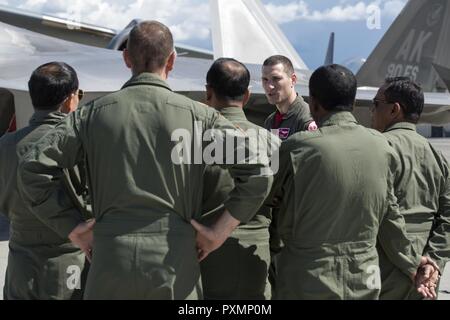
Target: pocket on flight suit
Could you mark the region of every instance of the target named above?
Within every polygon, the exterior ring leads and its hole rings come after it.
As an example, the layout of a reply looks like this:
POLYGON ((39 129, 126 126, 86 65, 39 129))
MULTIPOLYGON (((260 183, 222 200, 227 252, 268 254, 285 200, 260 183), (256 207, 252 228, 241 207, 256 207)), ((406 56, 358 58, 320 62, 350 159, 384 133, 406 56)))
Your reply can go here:
POLYGON ((278 265, 278 271, 276 280, 275 299, 295 299, 318 300, 328 300, 343 299, 343 275, 342 260, 331 256, 318 258, 315 256, 296 254, 293 255, 286 252, 290 249, 286 248, 279 256, 278 265))

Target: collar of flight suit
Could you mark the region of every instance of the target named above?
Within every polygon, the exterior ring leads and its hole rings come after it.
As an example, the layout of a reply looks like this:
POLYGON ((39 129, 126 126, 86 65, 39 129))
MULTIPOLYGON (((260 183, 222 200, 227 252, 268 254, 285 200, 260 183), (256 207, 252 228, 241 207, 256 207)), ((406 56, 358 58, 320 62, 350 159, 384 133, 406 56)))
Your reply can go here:
POLYGON ((231 121, 247 121, 247 119, 244 112, 242 108, 238 107, 226 107, 218 110, 225 118, 231 121))
POLYGON ((416 125, 412 123, 408 122, 398 122, 386 129, 385 132, 386 132, 398 129, 404 129, 409 130, 416 131, 416 125))
POLYGON ((149 73, 145 72, 135 76, 134 76, 123 85, 122 89, 133 86, 145 85, 156 86, 164 88, 168 90, 172 91, 170 87, 167 82, 163 80, 160 76, 154 73, 149 73))
POLYGON ((38 126, 44 124, 53 124, 55 125, 59 123, 62 119, 66 117, 67 114, 63 113, 59 111, 51 110, 36 110, 31 118, 30 117, 29 124, 31 126, 38 126))
POLYGON ((345 111, 340 111, 338 112, 334 112, 330 114, 326 117, 319 123, 319 127, 329 126, 336 125, 351 123, 357 123, 357 121, 351 112, 345 111))

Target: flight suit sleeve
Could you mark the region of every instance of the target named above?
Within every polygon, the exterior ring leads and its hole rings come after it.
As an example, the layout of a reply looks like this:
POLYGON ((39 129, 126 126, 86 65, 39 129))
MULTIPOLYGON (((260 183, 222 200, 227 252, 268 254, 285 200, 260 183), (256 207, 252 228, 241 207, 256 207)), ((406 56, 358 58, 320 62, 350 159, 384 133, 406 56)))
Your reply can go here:
POLYGON ((18 182, 23 198, 31 207, 34 214, 62 237, 67 238, 69 234, 83 219, 81 213, 76 208, 73 202, 67 194, 64 187, 63 168, 73 168, 82 158, 82 146, 78 133, 79 115, 79 109, 69 115, 58 125, 39 140, 20 160, 18 172, 18 182))
MULTIPOLYGON (((274 182, 270 193, 265 202, 264 206, 271 209, 271 223, 269 231, 270 231, 270 250, 273 252, 280 252, 284 245, 282 238, 285 234, 290 235, 293 222, 289 220, 287 213, 290 203, 293 199, 290 194, 294 191, 294 177, 290 150, 287 148, 290 142, 289 139, 282 143, 280 153, 279 169, 274 178, 274 182)), ((289 218, 293 218, 292 214, 289 218)))
POLYGON ((410 278, 412 274, 415 274, 420 263, 421 256, 415 252, 411 242, 406 235, 406 229, 404 217, 400 213, 400 212, 396 197, 394 193, 394 187, 396 163, 398 163, 394 155, 391 164, 388 178, 387 199, 387 206, 385 214, 380 223, 378 235, 378 239, 386 254, 393 264, 397 266, 400 270, 410 278))
POLYGON ((445 264, 450 258, 450 180, 448 172, 448 163, 440 153, 439 155, 444 168, 443 172, 444 174, 444 181, 442 189, 439 196, 439 209, 435 216, 432 229, 426 246, 424 250, 424 255, 426 255, 433 259, 438 265, 442 273, 443 269, 444 271, 445 264))
POLYGON ((204 183, 203 186, 204 187, 202 201, 202 214, 205 214, 222 206, 228 197, 230 191, 234 188, 233 181, 227 171, 228 170, 224 170, 218 166, 211 166, 207 165, 205 171, 203 178, 204 183))
POLYGON ((64 185, 66 192, 73 202, 76 207, 82 214, 85 220, 87 220, 93 217, 92 211, 89 202, 90 200, 86 180, 86 170, 83 161, 73 168, 68 169, 64 169, 64 176, 63 174, 64 185))
POLYGON ((279 168, 274 178, 274 182, 271 190, 264 204, 273 208, 280 209, 283 202, 287 201, 286 197, 291 189, 290 188, 293 182, 293 176, 291 156, 290 149, 290 144, 291 140, 288 139, 281 144, 281 148, 279 154, 279 168))
MULTIPOLYGON (((227 169, 234 182, 234 187, 229 194, 229 196, 224 205, 233 217, 243 223, 249 222, 257 212, 268 194, 272 185, 273 179, 273 175, 270 174, 269 163, 264 163, 260 157, 245 158, 244 163, 235 161, 231 164, 227 163, 230 155, 226 153, 232 152, 234 159, 238 159, 239 150, 239 143, 235 143, 233 150, 225 150, 222 164, 220 166, 227 169)), ((224 145, 227 145, 226 139, 234 139, 239 135, 239 131, 229 121, 216 112, 212 117, 210 127, 226 132, 224 135, 224 145), (233 132, 237 133, 234 136, 233 132)), ((246 156, 260 152, 267 152, 263 144, 252 145, 247 139, 244 146, 246 156)))

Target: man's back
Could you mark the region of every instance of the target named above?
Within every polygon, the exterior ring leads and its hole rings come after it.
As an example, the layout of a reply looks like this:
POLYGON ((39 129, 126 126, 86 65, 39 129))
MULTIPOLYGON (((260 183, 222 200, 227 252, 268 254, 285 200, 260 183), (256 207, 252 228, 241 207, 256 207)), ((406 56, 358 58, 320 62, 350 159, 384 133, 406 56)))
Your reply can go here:
POLYGON ((367 286, 366 282, 370 274, 371 266, 377 266, 378 259, 375 247, 378 230, 384 215, 388 208, 387 198, 389 190, 388 184, 393 152, 382 135, 357 124, 353 116, 348 112, 339 112, 326 119, 318 131, 301 133, 294 135, 282 145, 280 168, 288 164, 287 172, 293 173, 293 179, 285 180, 283 200, 280 211, 280 234, 286 246, 281 253, 279 264, 279 274, 277 280, 277 298, 335 299, 376 298, 379 290, 367 286))
MULTIPOLYGON (((395 193, 401 213, 405 220, 407 233, 413 244, 415 251, 423 255, 428 255, 437 261, 442 271, 446 260, 450 259, 450 250, 448 236, 450 229, 449 191, 448 178, 449 171, 448 163, 443 156, 434 149, 427 140, 416 132, 416 127, 413 123, 400 122, 387 129, 384 134, 393 148, 397 153, 399 158, 395 188, 395 193)), ((393 266, 386 256, 383 250, 379 247, 382 284, 381 299, 398 299, 418 297, 414 292, 413 287, 409 279, 393 266)))
MULTIPOLYGON (((36 217, 28 206, 24 202, 20 194, 16 179, 19 160, 20 156, 26 153, 26 151, 48 132, 52 128, 63 119, 64 115, 59 112, 51 112, 39 111, 35 113, 30 121, 30 125, 14 133, 8 133, 0 139, 0 143, 1 171, 0 180, 3 191, 0 195, 0 208, 6 212, 12 224, 19 226, 23 225, 41 227, 46 229, 53 234, 55 233, 36 217)), ((68 239, 59 238, 61 243, 68 242, 68 239)))
MULTIPOLYGON (((336 121, 336 117, 342 117, 343 113, 334 115, 329 125, 324 125, 318 132, 298 134, 291 138, 283 148, 291 154, 293 167, 296 171, 294 184, 296 199, 288 212, 296 215, 284 217, 283 235, 306 245, 311 241, 311 245, 323 243, 340 243, 350 241, 375 239, 379 221, 385 210, 390 149, 382 135, 361 126, 351 120, 342 124, 336 121)), ((352 117, 348 112, 344 117, 352 117)))
MULTIPOLYGON (((109 217, 126 215, 151 220, 156 220, 169 214, 175 214, 181 219, 188 221, 200 212, 200 205, 201 194, 193 187, 199 182, 195 178, 200 177, 202 171, 201 158, 198 166, 190 166, 186 173, 188 164, 175 165, 170 157, 179 141, 176 135, 176 141, 172 141, 172 134, 184 129, 190 134, 194 132, 193 121, 201 121, 203 126, 207 125, 207 115, 209 111, 190 100, 174 93, 160 80, 148 73, 136 78, 122 90, 97 100, 82 110, 83 116, 86 120, 80 128, 80 136, 87 154, 90 172, 95 216, 98 224, 109 217), (182 176, 186 179, 177 179, 182 176)), ((187 145, 190 153, 190 142, 186 140, 187 145)), ((192 153, 192 164, 195 159, 192 153)))
MULTIPOLYGON (((208 166, 206 169, 204 179, 205 186, 203 194, 203 212, 207 213, 219 207, 228 197, 229 192, 234 188, 233 180, 228 171, 217 166, 208 166)), ((235 107, 228 107, 220 110, 221 114, 235 125, 237 129, 242 131, 250 136, 251 134, 256 143, 258 137, 263 138, 262 134, 266 134, 265 129, 248 121, 242 109, 235 107)), ((270 212, 260 210, 247 224, 239 226, 237 229, 244 229, 267 228, 270 223, 270 212)), ((259 141, 259 143, 267 143, 268 147, 270 143, 276 143, 276 136, 267 133, 267 139, 259 141)), ((204 218, 206 223, 210 220, 215 220, 208 215, 204 218)), ((224 209, 220 209, 212 214, 221 212, 224 209)))
MULTIPOLYGON (((35 216, 30 207, 26 205, 21 195, 20 188, 17 184, 17 169, 19 158, 47 132, 63 119, 64 115, 59 112, 37 111, 30 121, 30 125, 14 133, 8 133, 0 139, 0 186, 2 190, 0 194, 0 209, 6 213, 10 221, 10 253, 8 259, 8 267, 5 284, 5 299, 60 299, 81 298, 81 293, 67 287, 66 283, 70 274, 65 272, 71 267, 75 266, 82 270, 85 262, 84 254, 70 243, 68 239, 59 235, 35 216), (46 273, 41 272, 46 269, 46 273)), ((71 201, 68 197, 66 201, 71 201)))
MULTIPOLYGON (((237 227, 223 245, 209 256, 201 263, 202 281, 205 295, 205 299, 245 299, 258 300, 270 298, 270 285, 268 281, 268 269, 270 262, 269 239, 268 228, 271 220, 270 211, 267 207, 262 207, 250 221, 237 227)), ((216 166, 208 166, 205 171, 204 180, 205 187, 203 194, 203 213, 215 209, 202 219, 207 224, 217 219, 218 214, 223 212, 222 204, 228 197, 234 186, 233 180, 228 171, 216 166)), ((238 107, 229 107, 218 110, 224 117, 229 120, 239 129, 256 139, 262 134, 266 134, 265 129, 248 121, 242 109, 238 107)), ((277 138, 268 134, 266 139, 268 145, 277 138)), ((258 143, 265 143, 262 138, 258 143)))

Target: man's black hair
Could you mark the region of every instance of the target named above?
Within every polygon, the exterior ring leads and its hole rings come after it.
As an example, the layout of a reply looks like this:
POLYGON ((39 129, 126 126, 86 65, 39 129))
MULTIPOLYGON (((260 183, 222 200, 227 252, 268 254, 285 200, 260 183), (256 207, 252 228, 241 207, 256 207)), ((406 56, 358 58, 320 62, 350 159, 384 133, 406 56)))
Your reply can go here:
POLYGON ((292 63, 290 59, 282 55, 274 55, 269 57, 263 62, 263 66, 273 66, 278 64, 282 64, 284 68, 284 72, 290 77, 295 71, 292 63))
POLYGON ((70 95, 78 90, 79 84, 77 75, 74 69, 68 64, 61 62, 51 62, 40 66, 35 70, 33 72, 28 83, 29 92, 32 102, 34 108, 40 110, 55 110, 59 108, 62 102, 64 102, 70 95))
POLYGON ((250 82, 250 73, 246 66, 235 59, 229 58, 218 58, 212 65, 207 73, 206 80, 208 86, 212 88, 219 99, 223 100, 240 101, 243 99, 250 82))
POLYGON ((350 70, 340 65, 333 64, 331 65, 323 66, 314 71, 310 79, 309 84, 310 95, 316 99, 324 109, 331 111, 352 111, 356 95, 357 87, 357 83, 356 78, 350 70))
POLYGON ((415 123, 418 121, 423 110, 424 106, 424 95, 421 86, 407 77, 395 77, 393 78, 387 78, 383 86, 386 102, 391 103, 398 103, 403 110, 406 119, 415 123))

